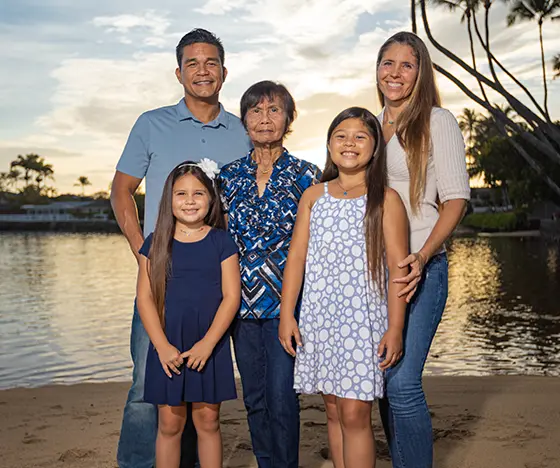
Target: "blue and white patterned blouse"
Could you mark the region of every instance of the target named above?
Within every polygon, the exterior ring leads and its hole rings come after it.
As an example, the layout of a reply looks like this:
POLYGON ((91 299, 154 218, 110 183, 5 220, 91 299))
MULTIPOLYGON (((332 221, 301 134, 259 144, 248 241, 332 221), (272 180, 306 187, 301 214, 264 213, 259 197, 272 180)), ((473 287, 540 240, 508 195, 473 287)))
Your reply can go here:
POLYGON ((294 157, 286 149, 276 162, 262 197, 259 197, 256 179, 257 164, 252 159, 251 152, 246 156, 224 166, 219 175, 222 201, 228 216, 228 231, 238 246, 241 268, 242 296, 239 317, 245 319, 267 319, 279 317, 283 271, 287 258, 299 201, 304 191, 321 178, 321 172, 317 166, 294 157))

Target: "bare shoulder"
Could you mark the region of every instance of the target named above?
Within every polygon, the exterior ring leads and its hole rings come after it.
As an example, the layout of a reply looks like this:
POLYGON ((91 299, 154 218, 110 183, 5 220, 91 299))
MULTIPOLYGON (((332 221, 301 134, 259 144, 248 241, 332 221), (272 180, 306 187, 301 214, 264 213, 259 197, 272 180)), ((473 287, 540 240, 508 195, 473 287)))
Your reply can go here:
POLYGON ((325 187, 325 183, 320 183, 311 186, 305 190, 299 203, 303 203, 310 208, 311 208, 316 201, 324 194, 325 187))
POLYGON ((401 218, 403 217, 407 219, 407 215, 405 207, 403 202, 398 192, 391 188, 387 187, 385 191, 385 196, 383 208, 385 218, 395 219, 395 217, 401 218))
POLYGON ((402 206, 404 207, 402 200, 398 192, 395 190, 389 187, 388 186, 385 190, 385 194, 384 205, 385 208, 390 208, 396 206, 402 206))

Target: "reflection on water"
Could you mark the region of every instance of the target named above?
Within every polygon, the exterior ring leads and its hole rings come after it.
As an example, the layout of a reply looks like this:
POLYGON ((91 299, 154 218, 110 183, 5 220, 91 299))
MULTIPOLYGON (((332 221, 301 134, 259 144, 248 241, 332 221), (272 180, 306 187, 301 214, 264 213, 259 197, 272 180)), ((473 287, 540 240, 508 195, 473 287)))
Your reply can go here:
POLYGON ((449 246, 449 296, 444 317, 436 336, 426 368, 429 373, 447 374, 524 374, 560 375, 560 308, 553 292, 560 283, 558 245, 551 246, 538 239, 494 238, 471 238, 467 239, 453 239, 449 246))
MULTIPOLYGON (((58 383, 121 380, 129 379, 131 368, 128 344, 137 267, 124 238, 115 234, 1 233, 0 242, 0 388, 58 383)), ((526 240, 507 238, 479 238, 475 239, 454 239, 449 246, 450 280, 447 308, 426 366, 426 374, 466 375, 497 374, 541 374, 560 375, 560 310, 552 293, 560 283, 560 275, 558 246, 550 246, 538 239, 526 240)))
POLYGON ((0 387, 35 385, 47 383, 117 380, 127 379, 130 372, 130 360, 128 348, 129 323, 131 318, 135 284, 135 262, 123 237, 119 235, 83 234, 0 234, 0 387))

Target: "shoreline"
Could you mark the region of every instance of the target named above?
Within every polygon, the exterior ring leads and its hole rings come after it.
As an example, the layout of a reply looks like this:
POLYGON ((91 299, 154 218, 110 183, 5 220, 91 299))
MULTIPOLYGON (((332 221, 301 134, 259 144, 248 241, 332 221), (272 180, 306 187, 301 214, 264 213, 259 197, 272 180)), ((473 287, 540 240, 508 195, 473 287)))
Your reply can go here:
POLYGON ((543 237, 543 236, 540 230, 529 230, 507 231, 498 231, 494 232, 486 231, 481 231, 471 228, 465 226, 459 225, 451 235, 451 237, 481 237, 485 238, 490 237, 502 237, 525 238, 529 237, 532 238, 539 238, 543 237))
MULTIPOLYGON (((465 377, 425 376, 425 388, 433 421, 435 444, 435 465, 440 468, 544 468, 560 466, 560 399, 560 377, 512 376, 465 377)), ((112 468, 116 467, 115 454, 123 408, 129 386, 128 382, 118 383, 88 383, 69 385, 53 385, 35 388, 17 388, 0 391, 0 448, 5 466, 16 468, 42 467, 47 468, 112 468)), ((331 468, 332 464, 325 457, 327 445, 326 422, 321 397, 315 395, 301 397, 301 429, 300 466, 304 468, 331 468)), ((224 466, 231 468, 256 468, 252 454, 241 395, 237 400, 222 404, 221 420, 224 444, 224 466)), ((376 404, 374 406, 374 428, 377 441, 378 468, 390 468, 386 441, 381 428, 376 404)))
MULTIPOLYGON (((4 221, 0 222, 0 233, 4 232, 8 233, 13 232, 53 232, 76 233, 115 233, 122 234, 115 220, 75 220, 73 221, 28 221, 24 222, 18 221, 4 221)), ((543 238, 545 237, 540 230, 527 230, 515 231, 493 232, 479 231, 459 225, 459 227, 452 233, 451 237, 480 237, 484 238, 493 237, 530 238, 543 238)))
POLYGON ((115 220, 99 220, 77 219, 76 220, 54 221, 8 221, 4 220, 0 221, 0 232, 55 232, 78 233, 121 233, 120 229, 115 220))

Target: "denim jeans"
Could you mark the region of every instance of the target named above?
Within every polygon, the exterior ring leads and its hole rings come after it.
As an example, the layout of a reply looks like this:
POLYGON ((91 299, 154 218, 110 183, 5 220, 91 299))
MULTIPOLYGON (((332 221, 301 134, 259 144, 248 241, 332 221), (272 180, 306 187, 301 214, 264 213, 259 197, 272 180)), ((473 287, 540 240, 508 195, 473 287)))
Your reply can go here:
MULTIPOLYGON (((150 340, 142 324, 135 301, 131 330, 130 349, 133 362, 133 380, 124 410, 119 442, 117 452, 117 461, 119 468, 153 468, 155 461, 155 443, 157 435, 157 407, 143 401, 146 361, 150 340)), ((196 432, 189 413, 189 420, 186 424, 182 439, 182 447, 181 468, 193 468, 196 457, 196 432)))
POLYGON ((403 358, 395 367, 388 370, 386 374, 387 398, 379 401, 380 411, 392 458, 393 468, 433 468, 433 440, 431 419, 422 386, 422 373, 432 341, 442 317, 448 293, 448 265, 446 253, 442 253, 432 257, 424 269, 423 276, 416 293, 408 308, 404 334, 403 358))
POLYGON ((246 408, 253 449, 259 468, 298 468, 299 430, 300 423, 299 414, 299 399, 293 388, 294 359, 283 350, 278 338, 279 319, 237 319, 233 327, 233 340, 237 365, 240 373, 243 390, 244 403, 246 408))

